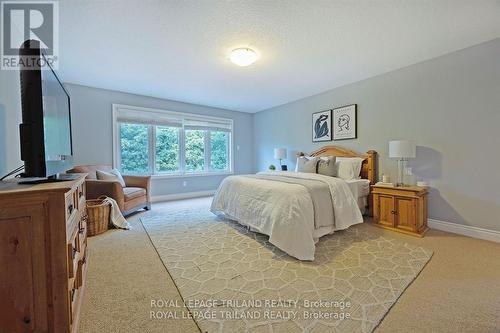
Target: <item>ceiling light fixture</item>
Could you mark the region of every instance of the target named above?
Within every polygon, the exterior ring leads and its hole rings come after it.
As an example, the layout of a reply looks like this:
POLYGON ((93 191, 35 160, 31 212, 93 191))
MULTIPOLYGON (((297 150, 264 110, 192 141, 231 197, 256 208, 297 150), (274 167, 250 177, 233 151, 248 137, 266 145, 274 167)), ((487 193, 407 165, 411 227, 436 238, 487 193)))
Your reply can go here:
POLYGON ((258 55, 257 54, 254 50, 247 48, 237 48, 239 49, 234 49, 231 53, 229 57, 230 61, 239 66, 248 66, 252 64, 258 59, 258 55))

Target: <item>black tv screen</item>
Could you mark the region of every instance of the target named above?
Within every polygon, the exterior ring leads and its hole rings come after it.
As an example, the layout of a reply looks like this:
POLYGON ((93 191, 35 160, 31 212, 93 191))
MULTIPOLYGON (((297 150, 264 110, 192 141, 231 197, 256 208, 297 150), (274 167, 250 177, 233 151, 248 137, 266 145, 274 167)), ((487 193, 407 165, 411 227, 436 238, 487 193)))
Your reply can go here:
POLYGON ((21 142, 21 157, 25 165, 25 171, 22 177, 51 177, 72 168, 72 145, 70 99, 68 93, 40 49, 37 41, 30 40, 25 42, 20 50, 21 59, 25 59, 25 65, 21 65, 21 90, 22 112, 22 122, 20 126, 21 142), (38 61, 38 65, 34 65, 34 61, 38 61))

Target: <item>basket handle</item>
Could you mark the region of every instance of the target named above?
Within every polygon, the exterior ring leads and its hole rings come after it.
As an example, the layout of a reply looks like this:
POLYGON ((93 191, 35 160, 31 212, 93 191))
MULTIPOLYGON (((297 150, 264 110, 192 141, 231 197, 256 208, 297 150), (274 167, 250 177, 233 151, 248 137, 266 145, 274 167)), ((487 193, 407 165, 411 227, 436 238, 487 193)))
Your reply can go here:
MULTIPOLYGON (((98 200, 102 200, 103 201, 107 199, 109 197, 105 195, 102 195, 98 197, 98 200)), ((109 202, 106 203, 110 206, 113 205, 109 202)))

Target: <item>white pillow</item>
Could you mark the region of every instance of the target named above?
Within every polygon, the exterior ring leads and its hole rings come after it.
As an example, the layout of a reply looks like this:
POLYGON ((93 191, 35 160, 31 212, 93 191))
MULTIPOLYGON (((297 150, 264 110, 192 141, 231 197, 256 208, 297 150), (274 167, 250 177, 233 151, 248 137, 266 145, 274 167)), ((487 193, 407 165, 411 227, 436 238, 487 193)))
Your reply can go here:
POLYGON ((360 178, 360 173, 362 165, 364 158, 355 157, 351 158, 341 157, 336 157, 336 171, 337 177, 345 180, 358 179, 360 178))
POLYGON ((318 157, 308 157, 302 156, 297 158, 296 168, 295 171, 298 172, 312 173, 316 173, 316 168, 318 161, 318 157))
POLYGON ((113 169, 108 171, 96 170, 96 175, 98 180, 116 181, 120 183, 122 187, 126 187, 125 181, 124 180, 120 172, 117 169, 113 169))

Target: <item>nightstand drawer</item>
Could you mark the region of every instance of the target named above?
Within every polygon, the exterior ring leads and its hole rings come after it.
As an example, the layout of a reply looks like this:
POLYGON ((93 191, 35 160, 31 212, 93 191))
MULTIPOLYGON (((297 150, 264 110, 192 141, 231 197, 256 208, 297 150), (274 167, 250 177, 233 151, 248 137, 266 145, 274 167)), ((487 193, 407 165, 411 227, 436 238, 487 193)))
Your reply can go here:
POLYGON ((424 189, 419 190, 421 191, 414 190, 409 190, 414 188, 412 187, 405 188, 391 187, 377 187, 373 186, 372 189, 372 194, 384 194, 393 196, 410 197, 418 198, 418 197, 427 193, 428 192, 424 189))

